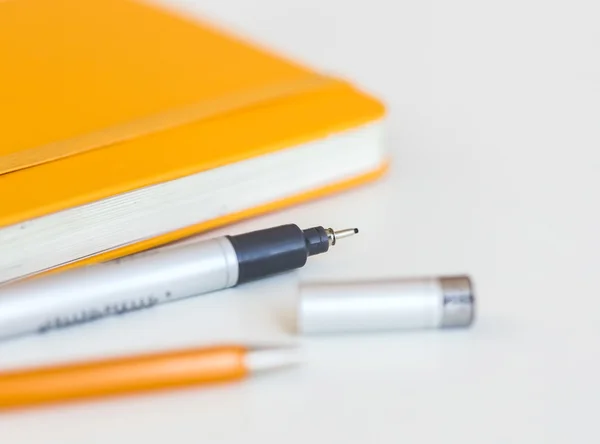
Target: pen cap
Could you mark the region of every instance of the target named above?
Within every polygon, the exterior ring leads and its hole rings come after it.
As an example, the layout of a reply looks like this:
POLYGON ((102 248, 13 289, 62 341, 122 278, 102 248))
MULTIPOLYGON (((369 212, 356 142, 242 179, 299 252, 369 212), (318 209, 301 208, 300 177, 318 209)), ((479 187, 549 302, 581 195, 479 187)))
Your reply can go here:
POLYGON ((364 332, 371 331, 450 328, 469 327, 473 322, 475 314, 475 300, 471 281, 468 276, 449 276, 447 277, 430 277, 403 279, 394 279, 313 283, 300 284, 298 315, 297 320, 299 333, 308 334, 364 332))

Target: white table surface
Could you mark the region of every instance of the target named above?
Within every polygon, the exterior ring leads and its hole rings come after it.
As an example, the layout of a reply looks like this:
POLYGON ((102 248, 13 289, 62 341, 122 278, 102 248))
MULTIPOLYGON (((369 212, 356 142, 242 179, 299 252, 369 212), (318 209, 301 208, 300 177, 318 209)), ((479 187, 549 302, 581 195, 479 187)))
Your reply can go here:
POLYGON ((0 417, 0 441, 12 444, 31 443, 89 444, 96 443, 376 443, 600 443, 597 421, 600 414, 600 292, 599 288, 600 242, 600 31, 597 1, 446 1, 224 0, 178 1, 181 8, 216 19, 313 65, 346 75, 384 98, 390 106, 390 145, 395 154, 391 174, 376 184, 230 227, 230 233, 287 222, 309 225, 359 226, 361 234, 314 260, 299 272, 209 296, 40 338, 29 338, 0 345, 0 368, 107 354, 227 340, 295 340, 290 324, 296 278, 405 276, 467 272, 475 281, 479 303, 477 324, 469 331, 394 333, 303 339, 307 362, 303 367, 227 386, 5 414, 0 417))

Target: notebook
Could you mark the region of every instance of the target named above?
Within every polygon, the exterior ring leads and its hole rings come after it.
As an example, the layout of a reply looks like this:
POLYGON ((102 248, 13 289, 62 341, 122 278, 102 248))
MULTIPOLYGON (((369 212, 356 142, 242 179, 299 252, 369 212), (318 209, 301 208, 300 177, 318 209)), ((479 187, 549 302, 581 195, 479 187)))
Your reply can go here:
POLYGON ((52 270, 63 269, 112 259, 168 243, 222 225, 348 189, 379 177, 389 165, 385 142, 385 107, 381 100, 370 95, 346 79, 308 67, 216 25, 155 4, 126 0, 5 0, 0 3, 0 121, 0 283, 52 270))

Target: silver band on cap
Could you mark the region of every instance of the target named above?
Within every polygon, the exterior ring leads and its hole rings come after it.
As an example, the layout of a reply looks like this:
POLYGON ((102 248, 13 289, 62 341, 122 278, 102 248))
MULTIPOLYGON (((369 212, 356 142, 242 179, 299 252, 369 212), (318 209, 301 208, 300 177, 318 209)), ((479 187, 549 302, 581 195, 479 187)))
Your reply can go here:
POLYGON ((440 282, 443 294, 443 310, 441 328, 467 327, 473 323, 475 315, 475 298, 471 281, 468 276, 459 276, 455 277, 444 277, 440 278, 440 282))

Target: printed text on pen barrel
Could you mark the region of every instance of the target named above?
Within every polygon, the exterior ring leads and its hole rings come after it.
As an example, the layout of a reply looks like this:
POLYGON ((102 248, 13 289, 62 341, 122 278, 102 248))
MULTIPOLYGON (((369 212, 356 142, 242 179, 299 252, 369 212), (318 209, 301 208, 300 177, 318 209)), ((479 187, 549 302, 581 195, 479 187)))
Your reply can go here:
MULTIPOLYGON (((110 316, 120 315, 151 308, 161 302, 159 298, 152 295, 143 298, 111 304, 108 304, 101 309, 95 308, 80 311, 76 313, 62 316, 56 316, 48 320, 38 327, 37 331, 40 333, 45 333, 52 330, 60 329, 95 321, 110 316)), ((165 292, 165 301, 171 297, 171 292, 165 292)))

